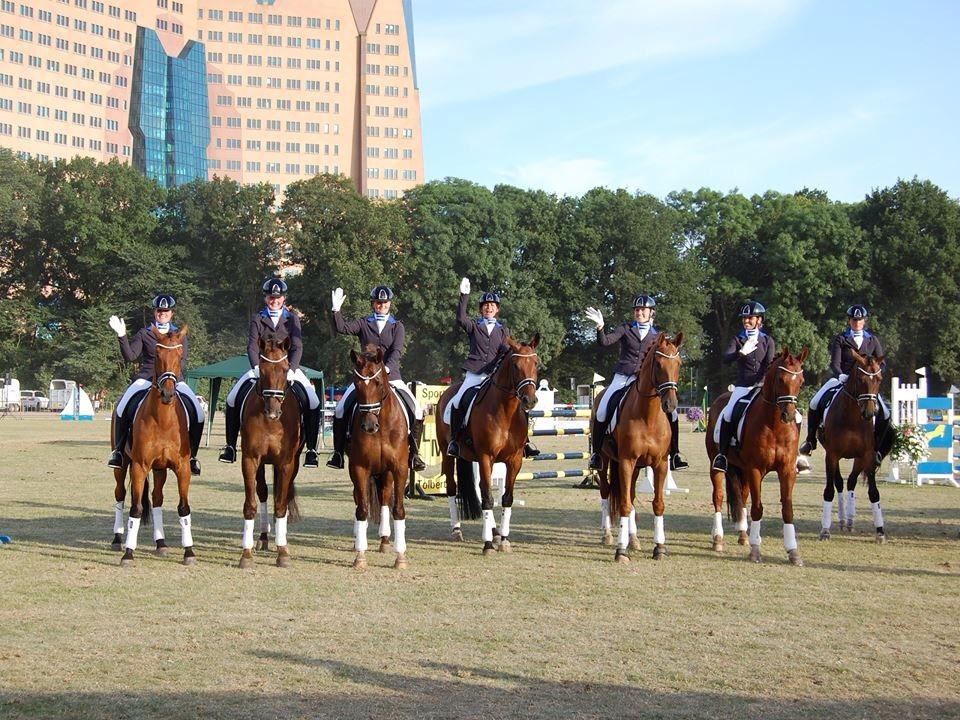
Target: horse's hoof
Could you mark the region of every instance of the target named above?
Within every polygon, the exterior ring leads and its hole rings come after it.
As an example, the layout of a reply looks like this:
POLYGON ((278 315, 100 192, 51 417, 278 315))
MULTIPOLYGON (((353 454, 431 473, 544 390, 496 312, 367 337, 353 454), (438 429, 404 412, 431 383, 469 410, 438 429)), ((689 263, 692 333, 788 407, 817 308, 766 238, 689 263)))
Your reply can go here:
POLYGON ((878 532, 875 536, 875 543, 881 545, 886 543, 886 535, 882 532, 878 532))
POLYGON ((167 555, 169 551, 169 548, 163 540, 156 541, 156 546, 154 552, 156 556, 162 557, 167 555))
POLYGON ((276 548, 277 550, 276 567, 287 568, 292 567, 292 560, 286 546, 276 548))
POLYGON ((353 562, 353 568, 357 570, 362 570, 366 569, 367 565, 364 552, 357 552, 357 553, 353 562))
POLYGON ((724 542, 722 536, 716 535, 713 538, 713 544, 712 549, 716 552, 724 552, 724 542))
POLYGON ((394 565, 394 569, 401 570, 408 568, 408 562, 405 553, 398 553, 396 557, 394 565))
POLYGON ((790 563, 798 567, 803 567, 804 564, 802 559, 800 556, 798 549, 794 549, 787 552, 790 563))
POLYGON ((392 549, 392 545, 390 539, 385 536, 380 537, 379 552, 382 553, 387 553, 392 549))
POLYGON ((666 554, 666 545, 657 543, 654 547, 652 557, 655 560, 661 560, 666 554))
POLYGON ((123 549, 123 537, 119 534, 115 534, 111 543, 111 548, 115 551, 119 551, 123 549))
POLYGON ((750 548, 749 558, 752 562, 757 563, 761 563, 762 559, 759 545, 751 545, 750 548))
POLYGON ((243 570, 249 570, 253 568, 254 564, 253 555, 251 549, 244 549, 241 556, 238 567, 243 570))
POLYGON ((126 568, 134 566, 134 558, 132 549, 126 548, 120 563, 121 567, 126 568))
POLYGON ((819 540, 823 541, 830 540, 831 534, 829 530, 825 528, 822 528, 819 535, 819 540))
POLYGON ((613 546, 613 538, 612 534, 610 530, 606 530, 603 534, 601 539, 600 544, 604 546, 613 546))
POLYGON ((629 556, 626 550, 618 547, 615 553, 615 562, 622 564, 627 564, 631 561, 629 556))
POLYGON ((499 552, 510 553, 512 552, 512 547, 510 542, 507 537, 502 537, 499 546, 497 548, 499 552))
POLYGON ((452 530, 451 533, 450 540, 456 542, 464 542, 464 537, 461 528, 457 527, 452 530))
POLYGON ((641 544, 636 534, 632 534, 629 536, 628 549, 633 550, 639 551, 641 548, 641 544))
POLYGON ((195 555, 185 555, 182 560, 182 564, 185 566, 191 566, 197 564, 197 559, 195 555))
POLYGON ((482 552, 485 557, 492 554, 496 551, 492 541, 485 541, 482 552))
POLYGON ((749 538, 747 531, 738 531, 738 545, 744 546, 748 544, 749 538))
POLYGON ((257 543, 256 549, 259 551, 269 551, 269 543, 268 538, 266 533, 262 533, 257 543))

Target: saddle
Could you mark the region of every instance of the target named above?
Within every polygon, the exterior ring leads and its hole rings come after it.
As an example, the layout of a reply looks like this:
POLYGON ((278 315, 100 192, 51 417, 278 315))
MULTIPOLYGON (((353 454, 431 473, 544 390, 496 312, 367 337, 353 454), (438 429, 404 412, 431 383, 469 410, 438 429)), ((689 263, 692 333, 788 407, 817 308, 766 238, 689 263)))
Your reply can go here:
MULTIPOLYGON (((292 382, 288 382, 288 388, 296 398, 298 402, 301 425, 301 431, 303 431, 305 423, 305 413, 309 411, 309 400, 304 389, 298 383, 292 382)), ((244 405, 250 393, 257 381, 257 378, 249 378, 239 387, 236 402, 236 407, 239 408, 239 417, 243 417, 243 411, 244 405)))
POLYGON ((843 389, 843 384, 840 384, 826 391, 821 399, 821 406, 823 409, 820 415, 820 422, 818 426, 821 429, 824 425, 828 410, 829 410, 839 394, 843 389))
MULTIPOLYGON (((134 421, 146 396, 151 388, 145 388, 138 391, 132 396, 125 409, 123 418, 126 422, 132 439, 135 427, 134 421)), ((178 400, 184 409, 186 414, 188 430, 199 422, 196 410, 192 402, 187 399, 182 393, 177 392, 177 396, 178 400)))
MULTIPOLYGON (((762 387, 757 385, 748 393, 739 399, 734 405, 731 411, 731 419, 728 423, 735 428, 732 438, 731 446, 742 447, 742 435, 744 422, 747 410, 760 394, 762 387)), ((726 422, 721 414, 720 420, 717 424, 715 434, 715 440, 717 440, 719 433, 720 424, 726 422)))
MULTIPOLYGON (((408 398, 391 385, 390 391, 399 402, 404 411, 404 416, 407 423, 408 433, 413 426, 415 419, 415 409, 408 398)), ((351 438, 354 417, 357 411, 358 405, 355 393, 350 395, 345 404, 344 411, 344 419, 346 420, 347 438, 351 438)))

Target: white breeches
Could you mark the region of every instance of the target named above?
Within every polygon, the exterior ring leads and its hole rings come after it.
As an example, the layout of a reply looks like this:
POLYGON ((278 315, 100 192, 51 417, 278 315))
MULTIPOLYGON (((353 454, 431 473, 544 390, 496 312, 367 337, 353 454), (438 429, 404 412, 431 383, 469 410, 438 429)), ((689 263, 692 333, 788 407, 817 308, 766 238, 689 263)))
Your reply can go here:
MULTIPOLYGON (((293 377, 291 381, 300 385, 305 391, 308 398, 310 409, 316 409, 319 405, 319 398, 310 380, 306 377, 301 368, 297 368, 293 373, 293 377)), ((256 369, 252 368, 242 376, 235 383, 228 394, 226 402, 231 407, 235 406, 236 398, 240 388, 249 379, 257 377, 256 369)))
POLYGON ((455 407, 459 408, 459 404, 464 393, 470 388, 480 384, 483 380, 487 378, 488 374, 475 373, 467 371, 463 380, 460 388, 451 401, 445 408, 443 417, 443 421, 449 425, 450 419, 451 408, 455 407))
MULTIPOLYGON (((127 389, 117 404, 116 409, 116 415, 122 415, 125 411, 128 403, 133 395, 142 390, 148 388, 153 384, 151 380, 136 378, 127 389)), ((205 421, 205 414, 193 390, 184 381, 179 381, 176 386, 177 392, 188 397, 191 401, 196 411, 198 419, 201 423, 205 421)))
MULTIPOLYGON (((415 417, 418 421, 423 419, 423 408, 417 402, 415 398, 406 385, 402 380, 390 380, 389 384, 409 399, 410 404, 415 408, 415 417)), ((353 393, 356 387, 351 383, 343 394, 335 409, 335 417, 339 419, 343 419, 345 402, 353 393)))
POLYGON ((811 400, 809 406, 812 409, 817 409, 822 398, 830 389, 836 387, 841 384, 838 378, 829 378, 814 395, 811 400))
POLYGON ((732 413, 735 403, 750 392, 754 386, 735 386, 726 405, 723 410, 722 417, 725 421, 730 422, 732 418, 732 413))
POLYGON ((607 422, 607 417, 608 403, 615 392, 626 385, 634 381, 636 377, 635 375, 627 375, 616 373, 603 395, 597 408, 596 415, 596 419, 600 422, 607 422))

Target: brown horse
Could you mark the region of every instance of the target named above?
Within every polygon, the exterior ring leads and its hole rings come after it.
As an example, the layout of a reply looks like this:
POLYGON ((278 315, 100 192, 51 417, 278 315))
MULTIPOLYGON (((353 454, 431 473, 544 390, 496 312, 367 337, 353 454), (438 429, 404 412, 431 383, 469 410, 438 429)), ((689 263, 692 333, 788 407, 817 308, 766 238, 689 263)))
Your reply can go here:
MULTIPOLYGON (((508 337, 509 351, 502 359, 473 403, 465 433, 469 440, 461 444, 460 458, 457 462, 457 480, 454 479, 454 459, 444 454, 441 471, 445 474, 448 499, 458 496, 460 509, 468 519, 483 517, 482 538, 484 542, 483 552, 486 556, 494 551, 494 521, 491 477, 494 462, 503 462, 506 467, 505 487, 501 502, 503 510, 500 528, 498 550, 505 552, 511 551, 509 535, 515 481, 523 460, 523 451, 528 435, 527 413, 535 407, 538 363, 536 349, 541 337, 537 334, 528 342, 523 344, 508 337), (474 460, 479 466, 479 504, 470 465, 474 460)), ((457 390, 457 386, 451 386, 442 395, 435 409, 438 444, 442 452, 449 442, 450 428, 443 421, 444 410, 457 390)), ((455 504, 450 499, 451 517, 454 538, 463 540, 455 504)))
POLYGON ((300 410, 296 396, 289 388, 287 373, 289 369, 288 353, 290 345, 289 337, 279 342, 270 336, 259 339, 260 373, 254 389, 248 393, 241 412, 241 465, 245 491, 242 551, 239 568, 248 569, 253 567, 254 522, 258 509, 255 499, 259 501, 261 528, 258 549, 268 550, 267 532, 269 527, 265 468, 268 463, 273 466, 275 539, 277 548, 276 566, 288 567, 292 564, 287 543, 287 524, 300 519, 294 482, 298 472, 300 455, 304 442, 300 424, 300 410))
MULTIPOLYGON (((736 519, 740 545, 748 541, 745 506, 748 494, 751 501, 751 523, 749 527, 750 559, 760 563, 760 531, 763 508, 761 500, 761 481, 768 472, 776 471, 779 479, 784 545, 791 563, 802 567, 803 562, 799 554, 793 517, 792 495, 797 473, 796 460, 799 441, 799 428, 796 421, 798 393, 803 383, 803 364, 809 350, 805 346, 798 356, 793 356, 786 347, 774 359, 765 373, 759 396, 748 408, 743 423, 742 444, 727 453, 729 467, 726 473, 711 469, 714 509, 713 550, 723 551, 722 509, 724 494, 724 475, 726 479, 729 510, 732 518, 736 519)), ((719 449, 714 438, 714 428, 730 394, 725 392, 711 404, 705 442, 711 464, 719 449)))
POLYGON ((883 357, 865 357, 853 351, 855 364, 826 412, 824 424, 818 433, 825 452, 826 483, 823 495, 823 514, 820 540, 829 540, 832 516, 832 502, 836 490, 838 505, 838 523, 840 528, 852 531, 855 508, 855 488, 862 472, 867 478, 869 498, 872 506, 876 543, 885 543, 883 518, 879 503, 880 497, 875 477, 877 468, 874 425, 875 417, 881 412, 879 394, 883 376, 883 357), (839 466, 840 458, 853 460, 852 470, 847 479, 847 497, 843 493, 843 478, 839 466))
POLYGON ((599 449, 610 468, 599 473, 601 498, 608 496, 610 522, 619 518, 619 535, 614 558, 618 563, 630 562, 629 554, 631 529, 633 537, 633 547, 637 547, 635 509, 637 469, 641 467, 652 467, 654 475, 654 559, 661 560, 666 550, 663 522, 665 485, 668 469, 671 429, 668 415, 677 408, 677 387, 681 363, 679 349, 683 341, 683 332, 672 338, 661 332, 642 358, 636 380, 629 386, 620 405, 616 425, 605 440, 598 437, 599 449))
MULTIPOLYGON (((140 523, 145 508, 146 476, 152 469, 154 476, 153 503, 154 507, 153 516, 158 554, 163 554, 166 548, 162 533, 162 522, 157 513, 163 502, 163 489, 168 469, 177 475, 179 498, 178 509, 184 550, 183 565, 190 565, 196 562, 192 538, 190 509, 188 496, 190 480, 190 450, 187 415, 177 396, 176 385, 180 379, 183 350, 182 340, 187 336, 187 326, 165 335, 152 330, 157 340, 153 383, 138 410, 125 451, 125 464, 129 461, 131 505, 121 565, 125 567, 133 564, 140 523), (158 524, 160 537, 156 537, 158 524)), ((115 471, 118 487, 122 489, 122 480, 125 469, 119 469, 115 471)))
POLYGON ((390 549, 390 514, 394 521, 396 555, 394 567, 400 570, 407 567, 405 528, 404 492, 408 471, 409 450, 407 421, 402 404, 389 384, 382 349, 369 346, 361 355, 352 350, 350 356, 354 366, 354 385, 357 404, 347 448, 350 475, 353 485, 356 508, 354 530, 356 556, 352 566, 357 569, 366 568, 367 528, 370 515, 379 512, 380 524, 380 553, 390 549))

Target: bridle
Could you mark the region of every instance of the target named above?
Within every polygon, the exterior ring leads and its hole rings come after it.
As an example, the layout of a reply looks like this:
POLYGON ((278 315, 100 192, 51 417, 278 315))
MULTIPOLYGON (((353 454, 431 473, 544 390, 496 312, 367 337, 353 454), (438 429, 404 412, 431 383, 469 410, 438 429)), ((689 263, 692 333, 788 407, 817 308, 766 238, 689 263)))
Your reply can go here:
MULTIPOLYGON (((178 374, 168 371, 162 373, 155 379, 154 384, 158 391, 162 391, 162 384, 168 380, 172 380, 176 384, 180 379, 178 374)), ((174 345, 166 345, 158 342, 157 347, 169 350, 181 349, 183 347, 182 343, 174 345)))
MULTIPOLYGON (((516 383, 513 389, 508 386, 503 386, 498 384, 494 378, 492 385, 508 395, 512 394, 521 400, 521 391, 528 385, 536 386, 536 379, 526 376, 516 383)), ((519 358, 538 357, 537 352, 523 353, 514 351, 504 358, 505 361, 514 358, 519 358)), ((512 363, 510 372, 512 380, 513 369, 517 366, 512 363)))
MULTIPOLYGON (((843 392, 850 397, 855 399, 859 405, 871 401, 878 402, 879 397, 878 393, 861 393, 855 396, 847 390, 846 382, 843 387, 843 392)), ((873 372, 869 372, 858 366, 855 370, 868 378, 882 377, 882 369, 873 372)))
MULTIPOLYGON (((388 390, 385 385, 381 385, 381 395, 379 401, 372 403, 357 403, 357 410, 364 413, 369 413, 378 416, 382 408, 383 403, 387 395, 388 390)), ((374 374, 367 376, 361 374, 358 370, 354 369, 355 376, 366 384, 375 379, 383 372, 385 366, 381 365, 379 369, 374 374)))
MULTIPOLYGON (((772 402, 768 400, 761 395, 761 397, 767 404, 779 406, 782 412, 784 409, 782 406, 791 404, 796 405, 798 402, 798 395, 778 395, 775 401, 772 402)), ((782 365, 778 365, 777 369, 786 373, 793 377, 803 374, 803 370, 793 371, 782 365)))
MULTIPOLYGON (((268 388, 264 388, 262 376, 258 377, 258 393, 262 399, 278 399, 282 402, 285 397, 289 383, 285 382, 282 390, 268 388)), ((261 353, 259 356, 261 360, 273 364, 280 363, 288 359, 288 354, 285 354, 281 357, 277 359, 272 359, 265 356, 261 353)))
MULTIPOLYGON (((658 396, 662 399, 665 394, 671 390, 676 391, 678 387, 678 383, 670 380, 657 384, 656 374, 657 364, 655 361, 651 361, 651 369, 650 374, 651 384, 654 388, 654 393, 640 396, 650 398, 658 396)), ((669 354, 656 349, 654 351, 654 357, 659 356, 668 359, 675 359, 680 357, 679 351, 669 354)), ((637 386, 639 391, 639 383, 635 383, 637 386)))

